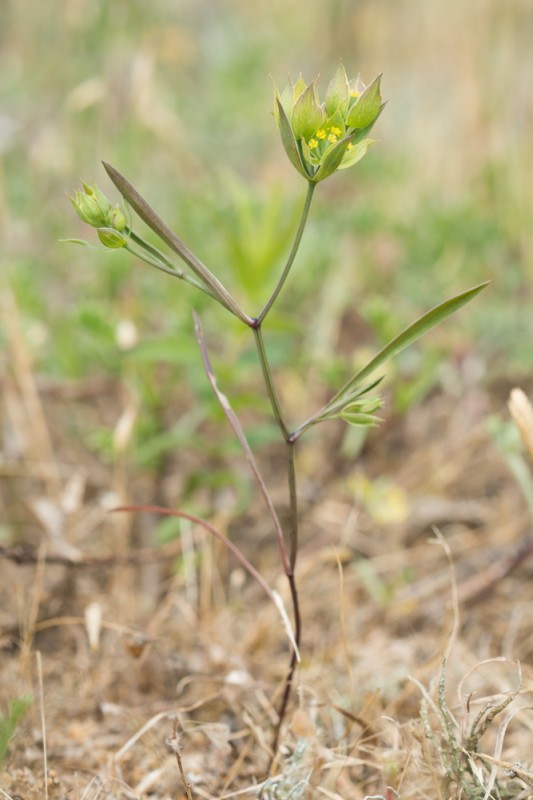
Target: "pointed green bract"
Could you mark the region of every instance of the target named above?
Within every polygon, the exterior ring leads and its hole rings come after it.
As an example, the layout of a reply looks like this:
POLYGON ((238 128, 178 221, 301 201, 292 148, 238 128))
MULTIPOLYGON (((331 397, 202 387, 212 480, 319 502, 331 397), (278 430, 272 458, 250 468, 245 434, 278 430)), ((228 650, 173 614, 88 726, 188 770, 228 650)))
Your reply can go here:
POLYGON ((278 102, 281 104, 286 114, 290 114, 292 109, 292 89, 290 86, 286 86, 281 96, 276 85, 274 83, 274 117, 279 130, 279 115, 278 102))
POLYGON ((348 125, 353 128, 359 129, 364 128, 374 123, 382 109, 382 102, 380 90, 381 75, 378 75, 357 99, 350 109, 346 119, 348 125))
POLYGON ((286 153, 294 167, 306 178, 309 179, 309 175, 303 163, 295 136, 284 109, 278 99, 277 104, 279 119, 279 125, 282 142, 286 153))
POLYGON ((339 110, 338 110, 328 118, 324 123, 326 130, 333 131, 337 131, 336 135, 339 139, 344 138, 346 132, 346 128, 345 121, 343 116, 339 110))
POLYGON ((294 86, 290 87, 291 92, 292 96, 292 108, 299 98, 307 89, 307 85, 303 79, 302 75, 300 74, 294 86))
POLYGON ((315 83, 313 81, 300 96, 294 106, 292 113, 291 124, 294 135, 297 140, 311 138, 315 133, 322 126, 325 116, 323 109, 317 104, 316 95, 315 83))
POLYGON ((327 150, 322 159, 321 164, 313 179, 315 182, 319 182, 325 179, 335 172, 339 167, 344 157, 350 142, 349 138, 339 141, 339 142, 327 150))
POLYGON ((342 411, 339 416, 350 425, 362 427, 377 427, 382 420, 374 415, 347 411, 342 411))
POLYGON ((354 165, 364 157, 369 147, 376 142, 372 139, 364 139, 364 140, 347 149, 339 166, 338 169, 345 169, 354 165))
POLYGON ((343 116, 345 115, 349 105, 350 97, 350 88, 344 65, 340 63, 334 76, 327 88, 325 100, 326 111, 330 116, 338 112, 343 116))

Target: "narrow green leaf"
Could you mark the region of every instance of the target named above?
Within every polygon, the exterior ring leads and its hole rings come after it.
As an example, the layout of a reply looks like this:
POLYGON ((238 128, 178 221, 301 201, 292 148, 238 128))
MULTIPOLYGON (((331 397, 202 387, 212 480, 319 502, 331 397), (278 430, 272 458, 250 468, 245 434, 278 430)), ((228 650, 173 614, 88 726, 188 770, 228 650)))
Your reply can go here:
POLYGON ((104 167, 111 180, 125 199, 140 217, 192 270, 210 289, 212 296, 242 321, 249 325, 251 319, 243 312, 230 294, 221 283, 197 257, 189 250, 183 242, 166 224, 125 177, 120 174, 116 169, 107 163, 103 162, 104 167))
POLYGON ((470 289, 438 305, 425 314, 391 341, 334 396, 325 407, 324 412, 343 399, 356 387, 382 364, 399 353, 405 348, 448 317, 478 295, 491 282, 489 281, 470 289))
POLYGON ((279 99, 277 99, 277 105, 279 121, 279 125, 282 142, 286 153, 289 159, 298 172, 307 179, 310 177, 303 163, 293 131, 284 109, 279 99))
POLYGON ((68 238, 66 239, 59 239, 60 244, 61 243, 68 243, 77 244, 86 247, 91 247, 90 243, 85 240, 80 239, 76 238, 68 238))

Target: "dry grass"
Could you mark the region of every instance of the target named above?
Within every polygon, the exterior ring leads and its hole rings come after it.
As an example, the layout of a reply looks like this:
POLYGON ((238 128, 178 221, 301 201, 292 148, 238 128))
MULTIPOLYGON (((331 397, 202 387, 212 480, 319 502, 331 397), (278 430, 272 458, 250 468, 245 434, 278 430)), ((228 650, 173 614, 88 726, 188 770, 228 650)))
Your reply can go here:
MULTIPOLYGON (((260 784, 263 798, 299 797, 311 793, 328 797, 480 798, 528 796, 533 644, 530 521, 523 501, 484 427, 490 405, 505 406, 494 397, 467 394, 457 406, 438 392, 416 412, 416 419, 389 422, 388 437, 369 442, 362 457, 366 476, 389 475, 389 485, 362 479, 359 470, 329 471, 319 492, 313 489, 319 453, 305 453, 307 476, 302 486, 304 530, 299 576, 305 630, 295 707, 283 736, 276 777, 263 784, 277 697, 286 666, 287 644, 277 610, 220 547, 200 530, 184 527, 180 539, 160 548, 148 544, 155 519, 118 519, 105 513, 110 488, 136 494, 135 475, 122 476, 79 459, 75 476, 65 465, 73 458, 62 448, 62 419, 70 399, 58 389, 38 389, 22 340, 13 349, 5 421, 14 439, 22 443, 19 459, 3 472, 5 513, 35 518, 34 545, 14 551, 2 563, 2 699, 33 691, 36 703, 19 727, 1 781, 7 797, 42 798, 44 789, 43 751, 46 733, 48 797, 175 797, 184 791, 177 755, 196 797, 226 796, 260 784), (500 704, 500 712, 483 731, 483 720, 500 704), (447 655, 446 687, 441 674, 442 655, 447 655), (30 408, 35 433, 27 437, 30 408)), ((288 598, 260 515, 230 529, 235 540, 258 561, 271 585, 288 598)), ((91 396, 83 382, 76 390, 80 408, 91 403, 91 396)), ((16 307, 10 307, 10 330, 17 335, 16 307)), ((230 520, 222 509, 216 523, 225 530, 230 520)))

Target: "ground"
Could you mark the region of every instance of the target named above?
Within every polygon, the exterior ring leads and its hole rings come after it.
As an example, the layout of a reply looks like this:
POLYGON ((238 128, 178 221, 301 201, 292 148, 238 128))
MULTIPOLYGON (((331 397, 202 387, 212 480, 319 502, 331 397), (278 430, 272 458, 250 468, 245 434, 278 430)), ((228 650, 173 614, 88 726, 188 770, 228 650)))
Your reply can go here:
MULTIPOLYGON (((356 463, 341 459, 334 469, 333 451, 322 468, 313 449, 306 453, 306 476, 301 484, 302 540, 298 572, 304 631, 296 688, 272 773, 281 776, 263 791, 280 798, 308 784, 334 797, 459 797, 460 788, 449 743, 454 734, 463 747, 475 715, 491 701, 517 696, 480 738, 478 750, 502 764, 520 763, 526 777, 530 752, 533 629, 531 624, 533 543, 527 506, 486 421, 495 410, 506 417, 506 385, 486 390, 477 385, 458 399, 437 390, 406 417, 392 417, 368 439, 356 463), (438 694, 445 656, 446 706, 438 694)), ((43 797, 43 752, 47 752, 48 797, 174 798, 184 793, 175 747, 195 795, 217 797, 264 781, 289 648, 278 611, 223 547, 192 526, 164 545, 149 543, 155 515, 110 515, 105 505, 117 475, 80 457, 75 469, 68 469, 68 448, 61 444, 61 423, 73 396, 49 385, 35 391, 43 425, 53 442, 59 484, 54 487, 52 464, 21 462, 3 476, 4 502, 22 520, 30 507, 37 522, 28 542, 2 551, 1 680, 3 701, 31 693, 35 699, 13 736, 0 782, 5 796, 27 800, 43 797)), ((255 505, 234 524, 223 506, 211 521, 234 538, 288 604, 288 594, 263 512, 255 505)), ((527 784, 500 768, 497 773, 500 796, 517 796, 527 784)), ((472 763, 488 781, 490 761, 471 755, 472 763)), ((90 391, 80 383, 76 402, 91 404, 90 391)), ((274 447, 269 477, 278 477, 274 447)), ((320 444, 333 447, 334 434, 320 444)))

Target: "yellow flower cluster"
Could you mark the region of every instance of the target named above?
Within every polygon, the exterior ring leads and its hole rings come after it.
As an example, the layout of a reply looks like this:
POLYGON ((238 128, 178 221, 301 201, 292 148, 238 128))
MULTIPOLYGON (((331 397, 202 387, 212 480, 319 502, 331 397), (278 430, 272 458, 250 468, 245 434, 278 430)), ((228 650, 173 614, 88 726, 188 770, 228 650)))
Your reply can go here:
POLYGON ((324 140, 327 138, 328 143, 335 143, 342 134, 342 131, 339 127, 333 126, 328 131, 322 128, 316 131, 315 135, 308 140, 308 145, 310 150, 316 149, 319 145, 319 140, 324 140))
POLYGON ((324 104, 319 101, 316 80, 307 86, 301 75, 294 85, 291 81, 281 95, 275 89, 275 102, 274 115, 280 131, 284 148, 290 160, 301 175, 313 182, 320 182, 339 169, 344 169, 358 162, 365 154, 372 142, 367 136, 380 114, 383 107, 380 91, 380 75, 366 87, 359 78, 349 81, 343 66, 340 64, 328 86, 324 104))

